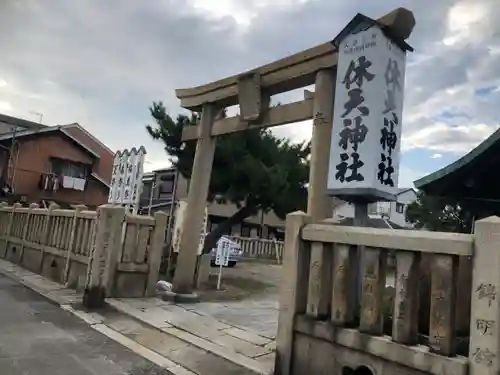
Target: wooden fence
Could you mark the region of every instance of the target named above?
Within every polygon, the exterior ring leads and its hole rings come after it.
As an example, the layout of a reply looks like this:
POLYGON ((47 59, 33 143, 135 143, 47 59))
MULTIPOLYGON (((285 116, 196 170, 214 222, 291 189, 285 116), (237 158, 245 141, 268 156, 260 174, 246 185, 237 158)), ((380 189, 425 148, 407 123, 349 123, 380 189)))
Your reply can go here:
POLYGON ((284 242, 276 240, 263 239, 259 238, 252 238, 233 236, 228 237, 234 241, 240 244, 243 253, 241 257, 246 258, 268 260, 275 260, 279 264, 281 264, 283 258, 284 242))

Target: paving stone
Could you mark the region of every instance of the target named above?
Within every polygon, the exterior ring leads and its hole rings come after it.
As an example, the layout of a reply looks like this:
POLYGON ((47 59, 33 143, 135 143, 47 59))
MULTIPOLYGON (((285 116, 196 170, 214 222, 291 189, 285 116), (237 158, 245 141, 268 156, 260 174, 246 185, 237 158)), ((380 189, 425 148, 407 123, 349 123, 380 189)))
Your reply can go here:
POLYGON ((211 341, 219 345, 226 347, 244 355, 248 357, 252 358, 263 355, 267 353, 271 353, 269 349, 262 346, 256 345, 244 340, 235 337, 228 334, 224 334, 220 333, 217 337, 214 337, 211 341))
POLYGON ((267 367, 270 368, 274 368, 275 360, 275 354, 274 352, 255 358, 256 360, 262 363, 267 367))
POLYGON ((247 330, 240 329, 235 327, 230 327, 232 328, 224 329, 223 332, 225 333, 235 337, 246 341, 256 345, 263 346, 270 343, 271 341, 270 339, 260 336, 254 333, 247 330))
POLYGON ((121 319, 119 318, 115 320, 105 320, 104 323, 112 329, 122 334, 127 335, 136 335, 142 333, 144 329, 141 324, 136 321, 131 319, 123 318, 121 319))

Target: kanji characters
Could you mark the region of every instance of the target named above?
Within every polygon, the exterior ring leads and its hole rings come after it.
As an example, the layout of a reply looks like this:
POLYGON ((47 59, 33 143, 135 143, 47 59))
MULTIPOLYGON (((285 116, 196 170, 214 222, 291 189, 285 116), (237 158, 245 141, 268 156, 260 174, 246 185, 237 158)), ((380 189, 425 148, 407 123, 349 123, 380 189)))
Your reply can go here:
POLYGON ((340 137, 339 146, 345 150, 347 149, 349 143, 351 144, 354 151, 358 151, 358 145, 364 141, 368 132, 368 128, 362 123, 362 118, 359 116, 354 119, 355 124, 354 127, 351 127, 352 121, 351 119, 343 119, 344 128, 339 133, 340 137))
POLYGON ((365 56, 360 56, 355 63, 353 59, 349 65, 346 73, 342 82, 345 86, 347 90, 350 90, 351 85, 354 83, 360 88, 362 88, 365 79, 368 81, 372 81, 376 76, 368 71, 372 64, 365 56))
POLYGON ((340 154, 340 163, 336 165, 337 171, 335 178, 341 182, 363 181, 364 177, 360 170, 365 164, 361 159, 359 152, 359 147, 365 140, 368 133, 368 129, 363 123, 363 117, 368 116, 370 113, 368 106, 364 105, 365 99, 363 95, 363 83, 372 81, 376 76, 368 70, 373 64, 364 56, 360 56, 356 60, 352 60, 348 67, 342 82, 347 90, 348 98, 344 105, 345 112, 340 116, 343 120, 343 127, 339 133, 339 145, 345 152, 350 148, 353 152, 349 155, 347 152, 340 154), (356 117, 346 117, 352 115, 356 117), (347 175, 349 169, 351 173, 347 175))
POLYGON ((350 156, 353 161, 349 164, 347 161, 349 160, 349 153, 344 153, 340 154, 341 162, 336 165, 337 172, 335 178, 341 182, 364 181, 364 176, 358 171, 364 164, 364 162, 360 160, 360 156, 357 152, 353 152, 350 156), (351 170, 351 174, 347 176, 348 169, 351 170))
POLYGON ((394 187, 394 182, 391 175, 395 172, 394 168, 392 164, 392 156, 387 156, 383 153, 381 153, 381 160, 378 166, 377 178, 382 184, 387 186, 394 187))

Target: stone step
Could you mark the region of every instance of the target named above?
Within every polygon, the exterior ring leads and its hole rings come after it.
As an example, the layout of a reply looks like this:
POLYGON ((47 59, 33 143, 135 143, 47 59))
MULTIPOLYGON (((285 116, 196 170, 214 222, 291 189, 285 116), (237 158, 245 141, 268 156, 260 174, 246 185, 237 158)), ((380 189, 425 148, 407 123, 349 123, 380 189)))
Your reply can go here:
POLYGON ((104 319, 101 324, 136 342, 140 345, 148 349, 157 353, 187 370, 186 375, 193 373, 197 375, 256 375, 256 373, 212 353, 202 349, 197 346, 161 331, 115 310, 109 309, 98 312, 104 319))

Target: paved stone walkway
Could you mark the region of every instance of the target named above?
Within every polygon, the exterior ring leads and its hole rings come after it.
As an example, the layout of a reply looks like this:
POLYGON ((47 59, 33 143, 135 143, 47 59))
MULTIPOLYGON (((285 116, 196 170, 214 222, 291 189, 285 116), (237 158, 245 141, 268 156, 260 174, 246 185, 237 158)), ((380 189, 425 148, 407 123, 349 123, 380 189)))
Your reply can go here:
POLYGON ((123 313, 197 347, 260 374, 266 374, 271 373, 274 367, 275 338, 277 325, 277 301, 261 300, 216 303, 176 304, 162 301, 157 298, 142 298, 140 299, 107 299, 108 303, 123 313))
POLYGON ((84 322, 20 284, 0 275, 0 374, 5 375, 113 375, 172 375, 172 373, 157 366, 92 329, 84 322))
POLYGON ((208 316, 225 323, 245 330, 254 332, 261 336, 272 339, 276 338, 279 304, 278 297, 273 295, 268 297, 257 298, 231 302, 205 302, 194 304, 189 304, 179 305, 188 310, 200 314, 208 316))

